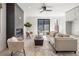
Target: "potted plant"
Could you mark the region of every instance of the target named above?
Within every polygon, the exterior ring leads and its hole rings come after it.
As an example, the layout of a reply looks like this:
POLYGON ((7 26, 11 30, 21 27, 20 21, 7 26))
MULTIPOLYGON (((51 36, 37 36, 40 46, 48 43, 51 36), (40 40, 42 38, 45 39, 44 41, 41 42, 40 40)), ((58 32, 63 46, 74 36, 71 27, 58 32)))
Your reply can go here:
POLYGON ((31 23, 27 22, 23 25, 27 28, 26 37, 31 38, 30 35, 30 33, 29 28, 33 25, 31 23))
POLYGON ((31 23, 27 22, 23 25, 27 28, 27 32, 29 29, 32 25, 31 23))

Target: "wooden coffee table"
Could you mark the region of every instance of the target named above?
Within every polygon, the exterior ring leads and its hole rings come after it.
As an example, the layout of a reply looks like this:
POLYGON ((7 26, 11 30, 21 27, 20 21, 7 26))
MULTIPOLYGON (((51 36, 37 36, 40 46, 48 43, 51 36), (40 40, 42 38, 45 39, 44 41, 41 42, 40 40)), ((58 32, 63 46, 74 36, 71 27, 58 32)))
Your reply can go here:
POLYGON ((43 44, 43 39, 44 41, 43 37, 35 37, 34 42, 36 47, 37 46, 42 46, 43 44))

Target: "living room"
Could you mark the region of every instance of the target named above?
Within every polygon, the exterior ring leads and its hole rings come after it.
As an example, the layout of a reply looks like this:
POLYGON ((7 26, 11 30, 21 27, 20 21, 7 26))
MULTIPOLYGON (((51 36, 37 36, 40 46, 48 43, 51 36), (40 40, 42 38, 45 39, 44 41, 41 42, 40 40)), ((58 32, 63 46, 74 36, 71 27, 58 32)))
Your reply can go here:
MULTIPOLYGON (((74 23, 77 21, 75 21, 76 15, 75 14, 79 12, 77 12, 78 8, 78 4, 76 5, 77 4, 72 5, 74 4, 66 4, 60 3, 62 4, 58 3, 60 4, 54 4, 50 3, 52 4, 28 4, 28 6, 26 5, 28 7, 27 11, 28 9, 29 11, 25 13, 24 19, 24 23, 27 23, 28 22, 32 24, 32 27, 28 30, 34 33, 33 35, 41 35, 45 38, 47 37, 45 37, 47 33, 45 33, 45 27, 44 28, 45 24, 44 26, 45 21, 44 20, 49 19, 50 21, 50 26, 48 25, 50 29, 46 29, 49 33, 50 32, 49 36, 50 35, 53 36, 53 33, 52 32, 58 30, 58 32, 61 34, 58 36, 64 36, 62 37, 66 36, 64 37, 68 36, 72 37, 72 38, 76 36, 75 40, 77 38, 78 39, 77 35, 78 33, 78 31, 77 31, 79 29, 75 29, 75 26, 74 25, 78 23, 74 23), (41 5, 43 5, 50 6, 46 8, 49 10, 54 10, 52 11, 40 12, 39 8, 40 9, 43 7, 37 7, 39 6, 41 5), (55 27, 57 24, 59 27, 57 30, 55 27), (42 25, 39 25, 39 19, 40 20, 42 20, 42 21, 40 21, 40 22, 42 25), (36 12, 33 13, 33 11, 35 11, 36 10, 36 12), (73 16, 73 17, 71 20, 70 18, 73 16), (77 34, 76 32, 75 34, 76 30, 77 32, 77 34), (35 9, 37 8, 37 10, 35 9), (43 22, 43 24, 41 23, 43 22), (52 35, 50 34, 52 33, 52 35), (72 11, 73 10, 75 11, 72 11), (43 29, 40 29, 41 28, 43 29)), ((67 55, 71 54, 69 55, 76 55, 72 52, 70 53, 71 52, 60 53, 62 52, 58 53, 58 55, 64 55, 62 54, 67 55)), ((73 46, 75 46, 76 47, 72 47, 70 51, 73 51, 73 48, 76 48, 78 46, 74 44, 77 43, 76 42, 74 43, 70 43, 75 45, 73 46)), ((65 49, 69 47, 64 47, 62 46, 61 49, 62 50, 64 48, 66 48, 65 49)), ((25 28, 26 30, 24 33, 26 34, 27 29, 25 26, 24 30, 25 28)), ((49 42, 54 43, 52 41, 53 39, 52 37, 52 40, 49 42)), ((67 38, 58 38, 61 39, 67 39, 67 38)), ((66 42, 66 45, 69 46, 67 44, 69 43, 66 42)), ((38 52, 40 55, 42 54, 38 52)), ((59 44, 61 45, 63 45, 64 44, 59 44)), ((59 42, 62 43, 62 42, 63 41, 59 42)), ((68 40, 69 39, 71 38, 68 38, 68 40)), ((51 50, 50 47, 49 49, 51 50)), ((26 37, 26 35, 24 36, 26 37)), ((48 40, 49 41, 49 37, 48 40)), ((68 51, 67 49, 66 51, 68 51)))
POLYGON ((78 21, 79 13, 79 3, 1 3, 0 6, 0 35, 1 37, 0 41, 1 39, 0 47, 1 51, 0 55, 6 56, 10 56, 10 55, 14 56, 18 56, 19 55, 19 56, 23 55, 30 56, 77 56, 79 55, 78 46, 79 31, 77 30, 79 30, 78 25, 79 19, 78 21), (20 51, 24 53, 21 53, 19 52, 15 54, 13 51, 13 49, 15 50, 23 48, 23 51, 20 51), (16 44, 17 39, 16 37, 19 37, 20 41, 21 39, 23 40, 21 44, 19 46, 17 42, 16 44), (12 46, 12 43, 14 41, 15 41, 14 45, 15 43, 16 48, 12 46), (9 38, 10 40, 11 41, 11 39, 13 39, 12 42, 9 42, 8 43, 9 38), (26 25, 31 24, 31 26, 28 26, 26 25), (24 46, 24 47, 22 46, 23 44, 24 46), (8 47, 8 48, 5 47, 9 46, 8 47), (55 44, 55 48, 54 46, 55 44))

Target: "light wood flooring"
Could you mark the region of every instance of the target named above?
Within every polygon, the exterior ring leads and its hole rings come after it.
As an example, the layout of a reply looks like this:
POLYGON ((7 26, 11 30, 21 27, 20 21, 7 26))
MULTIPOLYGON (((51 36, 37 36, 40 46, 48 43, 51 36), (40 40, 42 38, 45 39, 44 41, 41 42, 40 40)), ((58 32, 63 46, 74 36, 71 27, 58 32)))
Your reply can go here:
MULTIPOLYGON (((26 52, 26 56, 78 56, 79 55, 79 49, 78 50, 76 54, 74 52, 59 52, 59 53, 55 53, 55 51, 54 48, 49 44, 48 39, 45 38, 43 43, 43 46, 35 46, 35 44, 34 44, 34 39, 33 38, 32 39, 25 39, 24 43, 25 43, 25 52, 26 52)), ((8 49, 6 49, 0 52, 0 56, 10 56, 9 50, 8 49)), ((14 56, 23 56, 23 53, 19 53, 19 52, 15 54, 14 54, 14 56)), ((78 47, 79 48, 79 47, 78 47)))

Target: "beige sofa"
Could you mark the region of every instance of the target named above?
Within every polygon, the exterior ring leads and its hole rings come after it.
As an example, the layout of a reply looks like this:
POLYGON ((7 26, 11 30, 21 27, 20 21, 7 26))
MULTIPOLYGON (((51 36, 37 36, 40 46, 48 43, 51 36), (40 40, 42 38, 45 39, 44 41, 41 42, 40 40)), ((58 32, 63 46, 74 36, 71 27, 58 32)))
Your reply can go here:
POLYGON ((56 52, 61 51, 72 51, 76 53, 77 49, 77 39, 71 38, 68 34, 64 34, 58 33, 54 36, 49 38, 49 42, 54 48, 56 52))
POLYGON ((69 37, 56 37, 55 40, 54 47, 56 51, 56 52, 61 51, 72 51, 76 53, 77 49, 77 40, 69 37))

